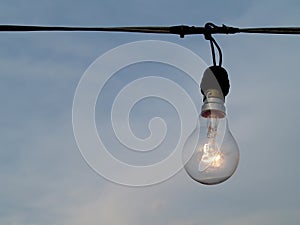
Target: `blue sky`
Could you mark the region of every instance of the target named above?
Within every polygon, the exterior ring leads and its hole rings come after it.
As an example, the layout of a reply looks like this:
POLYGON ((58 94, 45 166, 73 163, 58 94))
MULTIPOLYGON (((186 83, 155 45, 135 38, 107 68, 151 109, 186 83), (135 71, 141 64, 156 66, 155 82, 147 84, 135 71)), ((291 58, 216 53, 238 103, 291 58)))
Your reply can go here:
MULTIPOLYGON (((93 172, 83 159, 76 145, 72 129, 72 103, 76 87, 83 73, 96 58, 118 45, 139 40, 162 40, 177 43, 197 53, 208 64, 212 63, 208 43, 200 36, 182 38, 166 35, 100 33, 0 33, 0 99, 1 103, 0 168, 0 225, 55 225, 80 224, 93 225, 104 224, 111 225, 124 224, 136 225, 145 224, 206 225, 299 224, 300 218, 299 136, 300 131, 298 85, 300 81, 299 46, 300 36, 256 35, 215 36, 223 50, 225 67, 230 75, 232 88, 227 100, 228 118, 232 132, 239 144, 241 157, 239 166, 234 176, 223 184, 209 187, 194 183, 183 170, 164 183, 142 188, 125 187, 109 182, 93 172)), ((283 1, 143 1, 139 0, 131 1, 74 1, 0 0, 0 24, 23 24, 89 26, 172 25, 184 24, 201 26, 210 21, 219 24, 225 24, 240 27, 273 26, 300 26, 299 1, 283 1)), ((143 131, 151 117, 160 114, 173 126, 178 127, 173 111, 161 102, 154 100, 138 107, 134 112, 134 129, 143 131), (150 102, 158 108, 158 112, 149 106, 150 102)), ((130 80, 121 76, 115 78, 110 94, 130 80)), ((109 123, 99 105, 98 126, 108 127, 109 123)), ((149 73, 158 71, 168 73, 168 69, 144 64, 149 73)), ((187 79, 176 74, 175 80, 187 87, 192 87, 187 79)), ((139 65, 133 76, 137 78, 144 65, 139 65)), ((124 153, 115 152, 120 157, 126 157, 124 153)))

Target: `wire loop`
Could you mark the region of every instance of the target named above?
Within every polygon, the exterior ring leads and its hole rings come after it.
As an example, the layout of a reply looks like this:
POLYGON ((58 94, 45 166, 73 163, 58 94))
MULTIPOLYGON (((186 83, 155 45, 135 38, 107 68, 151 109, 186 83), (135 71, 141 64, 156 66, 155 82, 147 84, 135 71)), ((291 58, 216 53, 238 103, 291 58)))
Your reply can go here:
POLYGON ((218 27, 215 24, 211 23, 206 23, 205 26, 205 30, 204 35, 205 39, 210 41, 211 52, 212 54, 213 65, 216 66, 216 59, 215 48, 213 47, 216 47, 218 51, 219 55, 219 66, 222 66, 222 52, 220 47, 216 41, 213 37, 212 34, 212 30, 218 27))

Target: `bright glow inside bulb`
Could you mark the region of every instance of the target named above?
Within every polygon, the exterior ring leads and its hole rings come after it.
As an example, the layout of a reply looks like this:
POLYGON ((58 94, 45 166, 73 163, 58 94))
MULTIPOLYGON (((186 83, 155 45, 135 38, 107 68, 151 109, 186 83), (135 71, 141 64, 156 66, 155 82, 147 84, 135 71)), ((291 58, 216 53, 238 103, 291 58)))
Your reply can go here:
POLYGON ((220 152, 219 154, 218 148, 217 146, 213 146, 210 144, 204 144, 203 150, 203 154, 200 160, 199 161, 199 171, 201 172, 208 168, 209 167, 214 167, 212 168, 220 167, 222 164, 222 157, 220 152))
POLYGON ((185 169, 192 178, 198 182, 205 184, 218 184, 228 179, 233 174, 237 167, 239 159, 239 152, 237 144, 229 130, 227 120, 224 113, 222 114, 215 112, 200 116, 197 126, 186 142, 184 148, 184 155, 185 169))
POLYGON ((218 120, 216 117, 208 120, 207 119, 208 125, 208 130, 207 137, 208 143, 205 143, 200 151, 202 152, 202 156, 200 160, 199 161, 199 171, 201 172, 205 170, 209 167, 213 167, 213 168, 222 166, 221 165, 221 153, 219 152, 219 148, 217 144, 216 145, 216 140, 218 124, 218 120))

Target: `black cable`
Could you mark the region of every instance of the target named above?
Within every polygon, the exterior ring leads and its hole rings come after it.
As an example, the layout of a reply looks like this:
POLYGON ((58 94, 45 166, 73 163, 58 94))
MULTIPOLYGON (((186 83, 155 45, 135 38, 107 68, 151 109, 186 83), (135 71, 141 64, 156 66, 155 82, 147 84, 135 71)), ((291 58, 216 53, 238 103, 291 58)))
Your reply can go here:
POLYGON ((170 34, 178 34, 182 39, 185 35, 200 34, 204 34, 205 38, 210 41, 211 48, 213 61, 214 65, 216 65, 216 57, 215 53, 214 46, 218 49, 219 57, 219 65, 222 66, 222 52, 220 47, 211 34, 228 34, 245 33, 268 34, 300 34, 300 27, 290 27, 256 28, 238 28, 226 26, 227 25, 218 26, 212 23, 207 23, 204 27, 200 27, 181 25, 177 26, 165 27, 156 26, 144 27, 80 27, 58 26, 18 25, 0 25, 0 32, 56 32, 58 31, 65 32, 119 32, 149 33, 170 34))
POLYGON ((219 66, 222 66, 222 52, 220 47, 216 41, 212 36, 212 33, 213 29, 217 27, 217 26, 212 23, 206 23, 205 26, 206 31, 205 31, 204 35, 205 39, 210 41, 210 45, 212 54, 213 65, 216 66, 216 56, 214 47, 216 47, 218 51, 219 55, 219 66))
MULTIPOLYGON (((186 35, 200 34, 204 34, 206 31, 205 27, 200 27, 181 25, 177 26, 163 27, 152 27, 154 26, 146 27, 80 27, 58 26, 45 26, 19 25, 0 25, 0 32, 21 32, 54 31, 66 31, 68 32, 72 31, 93 32, 103 31, 110 32, 125 32, 148 33, 155 33, 176 34, 182 37, 186 35)), ((225 25, 219 26, 209 23, 211 27, 211 34, 231 34, 242 33, 277 34, 300 34, 300 27, 284 27, 262 28, 242 28, 230 27, 225 25)))
POLYGON ((38 26, 18 25, 0 25, 0 32, 34 32, 53 31, 51 32, 58 31, 64 31, 69 32, 73 31, 90 32, 104 31, 109 32, 127 32, 148 33, 171 33, 170 29, 172 28, 170 27, 105 27, 77 27, 55 26, 38 26))
POLYGON ((210 44, 212 55, 213 65, 216 66, 216 56, 215 55, 214 44, 212 40, 210 40, 210 44))
POLYGON ((271 28, 239 28, 239 32, 237 33, 247 33, 264 34, 298 34, 299 36, 300 32, 300 27, 275 27, 271 28))
POLYGON ((217 48, 218 49, 219 57, 219 66, 222 66, 222 52, 220 47, 214 38, 212 38, 212 41, 217 48))

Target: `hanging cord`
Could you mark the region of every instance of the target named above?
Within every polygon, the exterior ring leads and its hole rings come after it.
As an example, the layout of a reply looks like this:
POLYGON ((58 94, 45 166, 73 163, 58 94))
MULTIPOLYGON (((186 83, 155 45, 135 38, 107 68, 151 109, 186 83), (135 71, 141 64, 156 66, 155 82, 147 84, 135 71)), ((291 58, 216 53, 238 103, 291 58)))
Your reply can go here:
POLYGON ((214 41, 213 43, 212 39, 208 40, 210 41, 211 53, 212 53, 213 65, 216 66, 216 58, 214 46, 214 41))
POLYGON ((205 26, 205 30, 204 35, 205 39, 210 41, 211 53, 212 53, 213 65, 216 66, 216 59, 215 48, 213 47, 216 47, 218 51, 219 57, 219 66, 222 66, 222 52, 220 47, 216 41, 212 36, 212 29, 216 28, 217 26, 212 23, 207 23, 205 26))

